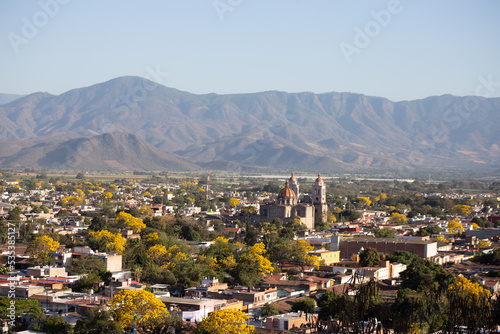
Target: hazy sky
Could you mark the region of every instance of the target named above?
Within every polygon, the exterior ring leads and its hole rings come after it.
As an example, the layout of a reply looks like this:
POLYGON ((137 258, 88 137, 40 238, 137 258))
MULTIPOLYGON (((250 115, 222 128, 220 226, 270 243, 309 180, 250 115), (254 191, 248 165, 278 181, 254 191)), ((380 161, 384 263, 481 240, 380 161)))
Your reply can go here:
POLYGON ((239 0, 118 1, 43 0, 39 1, 0 1, 0 92, 21 94, 44 91, 55 94, 109 80, 118 76, 133 75, 152 78, 151 72, 162 72, 153 79, 163 85, 195 93, 243 93, 269 90, 327 92, 331 91, 354 92, 385 97, 395 100, 414 99, 440 94, 473 95, 478 91, 481 95, 500 96, 500 1, 447 1, 413 0, 390 1, 239 0), (477 90, 482 80, 494 82, 477 90))

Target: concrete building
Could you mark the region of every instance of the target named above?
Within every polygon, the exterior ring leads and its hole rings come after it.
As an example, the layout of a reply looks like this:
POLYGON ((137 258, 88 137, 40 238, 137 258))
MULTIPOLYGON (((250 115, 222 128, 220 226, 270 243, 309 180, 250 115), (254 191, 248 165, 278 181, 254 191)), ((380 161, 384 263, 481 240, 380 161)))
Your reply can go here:
POLYGON ((34 295, 43 293, 46 289, 42 286, 35 285, 29 284, 22 284, 13 286, 14 290, 10 284, 2 284, 0 287, 0 296, 10 296, 14 291, 15 298, 25 299, 30 297, 34 295))
POLYGON ((340 261, 340 251, 319 250, 315 250, 308 253, 309 255, 313 255, 317 257, 318 257, 320 265, 328 265, 336 263, 340 261))
MULTIPOLYGON (((199 322, 205 318, 211 312, 215 311, 215 304, 216 302, 212 299, 199 299, 183 298, 173 297, 159 296, 158 299, 164 303, 169 310, 173 310, 175 307, 181 311, 181 315, 184 321, 199 322)), ((220 305, 220 299, 216 304, 220 305)))
POLYGON ((39 267, 41 266, 37 266, 35 267, 30 267, 27 269, 27 273, 26 275, 30 277, 50 277, 61 276, 65 277, 68 275, 64 267, 57 267, 47 266, 39 267))
POLYGON ((287 331, 293 328, 301 328, 302 325, 309 323, 316 322, 318 315, 316 314, 311 314, 307 315, 301 312, 292 312, 266 318, 266 329, 270 330, 274 330, 287 331))
POLYGON ((370 248, 376 249, 379 254, 391 254, 398 250, 407 251, 425 259, 433 257, 437 254, 437 243, 433 241, 427 241, 416 239, 384 238, 364 237, 341 237, 336 235, 331 237, 330 251, 340 251, 340 258, 349 259, 354 255, 359 254, 362 250, 370 248))
POLYGON ((228 287, 227 283, 219 283, 218 278, 203 278, 200 286, 194 288, 190 288, 185 291, 186 296, 195 297, 197 298, 208 297, 208 292, 216 292, 226 290, 228 287))

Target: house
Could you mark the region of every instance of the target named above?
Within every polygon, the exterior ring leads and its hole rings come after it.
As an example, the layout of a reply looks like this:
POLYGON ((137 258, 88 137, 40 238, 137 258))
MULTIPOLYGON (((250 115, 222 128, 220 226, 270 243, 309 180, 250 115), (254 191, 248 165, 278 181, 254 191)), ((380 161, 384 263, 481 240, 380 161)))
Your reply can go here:
POLYGON ((219 283, 218 279, 214 277, 215 278, 206 278, 202 279, 201 285, 194 288, 190 288, 186 290, 186 296, 202 298, 200 297, 208 297, 208 292, 216 292, 226 290, 228 287, 227 283, 219 283))
POLYGON ((322 278, 314 276, 299 274, 300 275, 296 276, 296 280, 300 282, 309 282, 316 283, 317 289, 325 289, 330 287, 334 285, 334 280, 330 278, 322 278))
POLYGON ((158 299, 164 303, 169 310, 169 312, 174 310, 176 307, 182 317, 183 321, 198 322, 202 321, 208 314, 214 311, 216 306, 222 309, 226 302, 220 300, 216 301, 212 299, 199 299, 183 298, 175 297, 159 296, 158 299))
POLYGON ((273 329, 282 331, 286 331, 291 330, 294 328, 300 328, 304 325, 310 323, 314 323, 317 321, 318 315, 314 314, 307 314, 300 312, 292 312, 284 314, 277 315, 266 318, 266 329, 272 330, 273 329))
POLYGON ((6 214, 12 209, 16 206, 8 203, 0 202, 0 215, 6 214))
POLYGON ((109 285, 105 287, 104 291, 104 295, 109 297, 110 298, 111 298, 117 293, 123 290, 142 290, 145 288, 143 284, 139 282, 135 281, 131 279, 127 279, 125 280, 115 281, 111 281, 109 285))
POLYGON ((67 274, 66 269, 62 267, 44 266, 43 267, 39 266, 34 266, 36 267, 29 267, 27 270, 27 276, 32 277, 42 277, 61 276, 67 276, 67 274))
MULTIPOLYGON (((37 286, 36 284, 24 283, 19 284, 14 286, 14 293, 16 298, 25 299, 37 294, 43 293, 45 289, 43 286, 37 286)), ((0 296, 6 296, 10 295, 12 290, 12 286, 8 283, 0 285, 0 296)))
POLYGON ((500 292, 500 281, 488 280, 483 280, 482 279, 481 284, 488 288, 491 292, 492 295, 496 294, 499 290, 500 292))
POLYGON ((206 293, 210 298, 221 299, 236 299, 242 301, 245 305, 251 304, 255 307, 264 304, 273 302, 277 300, 278 293, 278 289, 275 287, 271 287, 267 288, 254 289, 246 288, 240 288, 242 289, 235 288, 217 292, 215 291, 210 291, 206 293))
POLYGON ((80 259, 86 256, 92 256, 103 260, 105 265, 106 269, 111 272, 118 272, 122 271, 122 254, 109 254, 101 252, 95 252, 89 247, 73 247, 72 259, 80 259))
POLYGON ((262 287, 276 287, 281 290, 286 288, 295 291, 302 291, 303 295, 307 295, 319 289, 321 283, 317 281, 303 280, 277 280, 270 277, 266 277, 268 278, 264 278, 261 284, 262 287))
POLYGON ((315 250, 308 253, 310 255, 312 255, 318 257, 319 263, 322 265, 328 265, 339 262, 340 260, 340 251, 319 250, 315 250))
POLYGON ((55 265, 63 267, 67 267, 72 265, 72 252, 69 250, 63 249, 59 249, 50 253, 51 256, 52 254, 52 264, 55 265))

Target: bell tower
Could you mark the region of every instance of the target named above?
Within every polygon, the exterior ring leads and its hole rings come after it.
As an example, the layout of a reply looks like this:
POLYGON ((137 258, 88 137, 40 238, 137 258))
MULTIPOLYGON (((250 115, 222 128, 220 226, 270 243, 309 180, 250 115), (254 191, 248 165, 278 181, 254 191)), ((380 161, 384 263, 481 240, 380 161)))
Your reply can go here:
POLYGON ((328 209, 326 201, 326 186, 324 182, 319 173, 318 172, 318 177, 315 181, 315 183, 312 188, 312 202, 315 208, 315 224, 327 222, 327 211, 328 209))
POLYGON ((295 177, 294 178, 294 174, 292 171, 291 176, 289 179, 289 183, 290 187, 294 192, 296 197, 296 201, 298 202, 299 194, 299 184, 295 177))

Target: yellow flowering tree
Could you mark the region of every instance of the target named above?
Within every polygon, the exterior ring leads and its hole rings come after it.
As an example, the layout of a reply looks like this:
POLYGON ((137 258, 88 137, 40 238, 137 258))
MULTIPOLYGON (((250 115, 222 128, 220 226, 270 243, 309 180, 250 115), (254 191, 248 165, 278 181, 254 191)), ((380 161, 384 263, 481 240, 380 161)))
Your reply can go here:
POLYGON ((264 243, 256 243, 245 253, 239 258, 238 262, 242 263, 246 265, 252 262, 256 262, 257 264, 258 271, 262 274, 272 273, 274 269, 271 262, 267 257, 267 254, 264 243))
MULTIPOLYGON (((221 262, 222 262, 220 266, 219 267, 226 271, 228 271, 232 270, 236 267, 237 263, 236 260, 233 255, 230 255, 230 256, 223 258, 221 262)), ((214 257, 213 259, 215 262, 216 265, 217 263, 217 261, 214 257)), ((216 269, 218 268, 216 267, 215 267, 216 269)))
POLYGON ((31 241, 30 245, 29 245, 27 250, 34 260, 35 264, 44 264, 49 262, 50 258, 49 253, 55 251, 60 247, 60 243, 54 240, 48 236, 41 236, 43 237, 38 237, 31 241))
POLYGON ((113 312, 114 318, 120 325, 122 329, 130 329, 134 326, 137 328, 156 327, 169 316, 167 309, 164 303, 159 300, 153 293, 143 290, 122 290, 112 298, 110 302, 110 308, 113 312))
POLYGON ((198 328, 199 334, 232 334, 236 333, 241 334, 252 334, 255 326, 247 325, 246 321, 248 317, 246 314, 240 311, 231 309, 223 309, 218 311, 213 312, 199 324, 198 328))
POLYGON ((456 205, 452 207, 451 213, 454 215, 467 216, 471 214, 471 206, 467 205, 456 205))
POLYGON ((487 316, 482 317, 477 315, 488 315, 491 308, 490 291, 478 283, 474 283, 462 276, 459 276, 453 283, 448 286, 447 297, 449 301, 450 308, 449 313, 449 322, 450 328, 457 326, 466 326, 469 330, 469 332, 473 332, 487 324, 488 318, 487 316))
POLYGON ((102 230, 95 232, 90 232, 90 236, 95 239, 99 249, 117 253, 121 254, 124 250, 126 241, 121 234, 117 233, 115 234, 106 230, 102 230))
POLYGON ((147 216, 145 217, 152 216, 154 212, 152 208, 151 207, 146 205, 142 205, 139 209, 139 213, 142 215, 147 216))
POLYGON ((370 206, 372 202, 371 200, 366 197, 359 197, 358 200, 362 205, 363 207, 366 206, 370 206))
POLYGON ((314 250, 314 248, 308 241, 302 240, 297 241, 293 242, 291 251, 294 262, 301 266, 303 270, 305 266, 312 266, 318 269, 319 267, 319 260, 317 256, 311 255, 308 253, 314 250))
POLYGON ((154 263, 160 266, 161 266, 164 260, 167 253, 167 250, 165 246, 161 245, 155 245, 151 247, 150 247, 147 252, 147 256, 152 259, 154 263))
POLYGON ((487 248, 491 246, 489 245, 491 245, 489 241, 485 240, 480 240, 478 243, 478 247, 481 248, 487 248))
POLYGON ((61 201, 60 200, 62 206, 78 206, 83 204, 84 203, 83 199, 78 196, 69 196, 62 198, 61 201))
POLYGON ((83 190, 79 189, 76 189, 76 194, 77 192, 78 197, 82 198, 82 199, 86 197, 86 196, 83 190))
POLYGON ((449 243, 450 241, 444 238, 444 237, 440 235, 436 237, 435 240, 435 241, 440 242, 449 243))
POLYGON ((137 218, 123 211, 121 211, 116 217, 115 223, 119 225, 119 226, 123 226, 126 228, 131 229, 135 232, 133 233, 138 233, 147 226, 143 223, 142 219, 137 218))
POLYGON ((159 236, 157 232, 151 232, 153 233, 149 233, 144 236, 143 239, 148 245, 154 245, 159 243, 160 241, 160 240, 159 236))
POLYGON ((168 248, 162 245, 157 244, 149 248, 147 252, 148 257, 152 259, 154 263, 164 269, 171 269, 175 267, 179 261, 186 261, 190 259, 187 254, 181 251, 180 246, 174 245, 168 248))
POLYGON ((463 226, 460 222, 453 220, 452 220, 448 222, 447 228, 447 232, 450 233, 462 233, 463 231, 463 226))
POLYGON ((234 208, 240 204, 240 200, 236 198, 233 198, 229 199, 229 204, 231 208, 234 208))
POLYGON ((405 215, 397 213, 398 212, 393 212, 390 217, 389 220, 391 223, 396 224, 402 224, 406 223, 407 219, 405 215))

